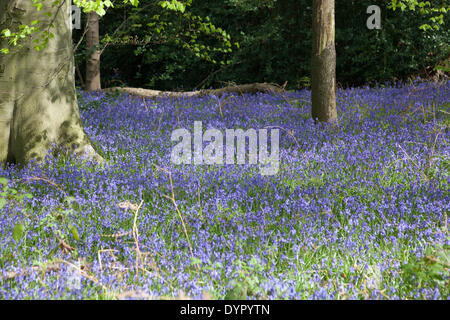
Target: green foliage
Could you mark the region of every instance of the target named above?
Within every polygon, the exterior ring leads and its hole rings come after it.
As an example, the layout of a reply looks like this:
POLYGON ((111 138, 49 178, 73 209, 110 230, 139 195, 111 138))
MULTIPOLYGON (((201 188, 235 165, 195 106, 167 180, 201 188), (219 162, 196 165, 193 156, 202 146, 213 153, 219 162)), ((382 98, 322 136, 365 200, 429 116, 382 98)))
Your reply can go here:
POLYGON ((433 246, 428 248, 424 257, 418 258, 416 256, 412 256, 407 263, 402 266, 402 278, 404 282, 404 286, 403 289, 407 290, 437 286, 440 290, 441 298, 445 300, 450 297, 450 280, 449 276, 450 272, 450 246, 433 246))
POLYGON ((234 284, 227 292, 224 299, 227 300, 243 300, 247 299, 247 292, 246 288, 243 284, 239 283, 234 283, 234 284))
POLYGON ((29 198, 28 199, 32 198, 32 194, 20 192, 14 188, 9 187, 7 178, 1 177, 0 178, 0 185, 1 189, 0 196, 0 209, 1 209, 8 203, 6 202, 11 202, 15 204, 21 204, 25 198, 29 198))
POLYGON ((275 4, 276 0, 226 0, 225 2, 238 8, 242 11, 246 12, 251 11, 249 12, 254 12, 262 8, 273 8, 275 4))
POLYGON ((435 70, 439 70, 445 73, 450 73, 450 60, 446 61, 445 61, 441 64, 443 65, 437 65, 435 68, 435 70))
MULTIPOLYGON (((101 15, 102 47, 109 47, 102 54, 102 73, 104 86, 127 85, 160 89, 186 89, 224 86, 224 83, 276 82, 281 84, 288 80, 288 89, 307 87, 310 74, 311 28, 311 4, 309 0, 227 0, 223 1, 211 0, 194 1, 190 0, 142 0, 138 5, 138 0, 127 0, 115 3, 109 0, 102 1, 74 0, 74 4, 82 8, 84 12, 95 11, 101 15)), ((402 79, 422 70, 432 70, 436 67, 447 73, 445 66, 437 66, 450 55, 449 43, 450 33, 448 28, 439 27, 448 22, 449 1, 385 0, 372 0, 350 1, 336 0, 336 27, 337 81, 344 85, 356 85, 402 79), (382 30, 369 30, 364 27, 367 19, 366 7, 375 4, 382 8, 382 30)), ((8 54, 11 46, 20 46, 23 40, 35 33, 41 34, 33 43, 35 50, 42 50, 53 36, 51 29, 43 28, 39 20, 34 20, 30 26, 22 25, 17 30, 3 29, 0 37, 8 39, 9 47, 0 48, 1 53, 8 54)), ((80 67, 84 65, 85 51, 79 50, 75 59, 80 67)), ((43 10, 42 0, 33 0, 37 10, 43 10)), ((74 30, 74 38, 77 42, 83 31, 74 30)), ((60 5, 62 1, 56 0, 54 5, 60 5)))
POLYGON ((416 7, 421 14, 429 16, 429 21, 433 24, 423 23, 420 27, 423 31, 432 30, 439 30, 440 26, 445 23, 444 16, 450 9, 450 4, 447 3, 447 0, 443 0, 436 3, 436 1, 428 1, 406 0, 391 0, 389 7, 395 11, 398 7, 402 11, 408 10, 412 11, 416 11, 416 7))
MULTIPOLYGON (((33 33, 41 31, 39 27, 30 26, 22 24, 17 32, 13 32, 9 29, 5 29, 1 31, 2 37, 9 40, 8 41, 9 46, 16 46, 20 48, 22 46, 21 41, 33 33)), ((43 40, 48 40, 40 44, 39 39, 36 43, 35 47, 38 51, 42 49, 42 46, 46 46, 49 38, 53 36, 44 31, 42 35, 43 40)), ((10 52, 8 48, 2 48, 2 52, 6 54, 10 52)), ((32 26, 38 22, 33 21, 32 26)))
POLYGON ((417 11, 410 11, 400 12, 387 9, 384 1, 360 1, 353 11, 349 8, 351 3, 347 6, 343 4, 336 7, 336 40, 337 62, 337 77, 339 82, 349 85, 390 81, 394 79, 405 80, 410 76, 426 70, 431 71, 436 64, 448 57, 450 53, 450 47, 448 41, 450 34, 448 29, 442 28, 433 32, 419 30, 420 25, 427 22, 428 17, 417 11), (362 9, 372 4, 380 5, 382 12, 382 30, 373 30, 361 29, 368 17, 362 9))
MULTIPOLYGON (((39 20, 33 20, 30 25, 20 25, 17 31, 12 31, 9 29, 3 29, 0 33, 0 38, 8 39, 8 46, 21 48, 23 41, 35 33, 41 33, 39 37, 33 40, 34 45, 33 48, 40 51, 46 47, 48 43, 55 35, 49 30, 55 26, 51 23, 44 26, 43 31, 39 25, 42 22, 39 20)), ((112 1, 108 0, 74 0, 73 3, 84 10, 82 11, 86 13, 94 11, 102 17, 106 12, 105 8, 113 7, 112 1)), ((37 11, 41 11, 43 8, 43 2, 46 0, 32 0, 37 11)), ((60 0, 53 0, 52 7, 57 7, 57 13, 61 10, 64 1, 60 0)), ((128 3, 134 6, 138 6, 138 0, 124 0, 123 3, 128 3)), ((41 14, 52 18, 53 13, 50 10, 41 14)), ((0 53, 5 54, 9 54, 9 48, 1 48, 0 53)), ((170 1, 162 1, 166 3, 170 1)), ((173 2, 178 2, 174 0, 173 2)))
POLYGON ((186 4, 182 2, 176 0, 173 0, 169 1, 161 1, 158 3, 162 8, 169 9, 174 11, 178 11, 182 13, 184 13, 186 10, 186 5, 190 5, 191 4, 191 0, 189 0, 186 4))
MULTIPOLYGON (((192 13, 190 0, 180 1, 159 1, 148 0, 142 1, 139 8, 132 8, 125 6, 117 6, 108 13, 101 21, 101 40, 102 46, 107 48, 102 55, 102 70, 104 86, 115 86, 125 84, 120 79, 127 79, 126 84, 130 85, 154 87, 172 89, 179 86, 173 80, 178 79, 182 74, 187 78, 199 77, 197 73, 189 75, 189 67, 201 64, 206 67, 215 66, 225 66, 230 64, 229 56, 236 44, 231 42, 231 37, 224 29, 211 22, 209 16, 192 13), (116 61, 122 61, 119 66, 116 61), (116 74, 121 74, 119 79, 116 74)), ((82 66, 84 62, 84 52, 76 56, 78 64, 82 66)), ((75 41, 83 34, 82 30, 74 32, 75 41)))
POLYGON ((80 238, 78 230, 75 226, 72 226, 70 229, 73 237, 76 241, 80 241, 80 238))
POLYGON ((15 225, 13 229, 13 233, 12 235, 13 239, 17 242, 20 240, 24 232, 25 228, 23 224, 21 223, 19 223, 15 225))
MULTIPOLYGON (((135 26, 128 28, 124 34, 137 35, 139 39, 152 39, 145 45, 125 45, 109 47, 102 55, 102 74, 106 86, 119 84, 118 80, 130 86, 147 87, 164 90, 220 87, 227 83, 275 82, 281 84, 288 80, 288 89, 309 87, 311 44, 311 22, 312 10, 310 0, 263 1, 243 0, 203 0, 193 1, 188 11, 192 16, 203 17, 202 22, 208 22, 228 33, 228 38, 203 33, 211 27, 194 24, 196 31, 191 31, 191 21, 197 21, 178 12, 155 12, 154 6, 138 12, 133 20, 135 26), (116 76, 112 69, 121 69, 116 76), (213 50, 213 47, 232 50, 213 50), (196 44, 191 44, 192 37, 196 44)), ((450 54, 448 42, 450 31, 444 27, 432 32, 419 30, 419 26, 429 22, 429 16, 417 10, 394 11, 389 9, 385 0, 372 0, 350 1, 336 0, 336 27, 337 81, 343 85, 359 85, 367 83, 384 82, 396 79, 404 80, 422 70, 430 71, 450 54), (382 30, 370 30, 366 29, 367 7, 374 4, 379 5, 382 11, 382 30)), ((102 22, 102 27, 109 35, 121 21, 121 17, 131 11, 119 11, 115 15, 106 16, 102 22)), ((432 6, 440 5, 440 1, 431 1, 432 6)), ((448 19, 448 15, 444 15, 444 22, 448 19)))
POLYGON ((261 280, 255 275, 260 273, 264 268, 257 260, 255 257, 252 257, 248 263, 239 260, 235 261, 237 272, 237 276, 235 280, 231 282, 232 284, 230 288, 226 292, 224 299, 227 300, 242 300, 246 299, 250 296, 258 296, 258 288, 261 280))
POLYGON ((14 205, 21 207, 19 221, 12 228, 11 236, 15 241, 26 249, 31 245, 30 240, 24 240, 21 244, 21 241, 30 230, 34 234, 38 233, 43 237, 56 237, 57 240, 67 246, 71 239, 79 242, 81 239, 78 229, 73 223, 70 217, 74 209, 77 205, 74 198, 70 196, 65 197, 62 204, 55 210, 50 213, 43 219, 37 220, 33 214, 27 213, 27 208, 24 202, 24 198, 31 199, 33 196, 29 193, 18 190, 9 186, 9 180, 0 176, 0 209, 4 208, 9 203, 8 213, 14 205), (50 229, 53 233, 47 234, 43 229, 50 229))
MULTIPOLYGON (((102 0, 104 1, 98 0, 93 1, 89 0, 73 0, 73 4, 83 9, 83 12, 87 13, 93 11, 95 11, 98 15, 103 16, 106 12, 105 8, 113 7, 113 3, 109 0, 102 0)), ((124 3, 128 3, 131 1, 125 0, 124 3)), ((131 3, 134 5, 137 5, 137 0, 135 4, 131 3)))
MULTIPOLYGON (((0 185, 1 189, 0 196, 0 210, 9 202, 15 205, 22 205, 24 198, 32 198, 32 195, 28 193, 19 192, 14 188, 9 187, 7 178, 0 177, 0 185)), ((12 238, 17 242, 21 239, 25 231, 25 227, 23 223, 19 222, 13 228, 12 234, 12 238)))

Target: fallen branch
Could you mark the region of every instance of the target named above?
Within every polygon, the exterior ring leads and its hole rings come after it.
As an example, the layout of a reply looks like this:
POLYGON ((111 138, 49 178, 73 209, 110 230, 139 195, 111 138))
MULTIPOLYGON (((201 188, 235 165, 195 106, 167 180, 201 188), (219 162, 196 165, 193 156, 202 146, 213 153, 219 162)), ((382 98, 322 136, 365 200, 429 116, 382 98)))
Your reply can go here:
POLYGON ((237 85, 235 84, 229 85, 223 88, 217 89, 202 90, 202 95, 215 95, 220 96, 225 93, 237 93, 241 94, 248 93, 252 94, 262 92, 268 93, 272 92, 279 93, 283 92, 285 87, 287 83, 282 86, 276 84, 266 83, 254 83, 250 84, 237 85))
POLYGON ((133 95, 150 98, 159 97, 187 97, 198 96, 213 95, 220 96, 226 93, 232 93, 243 94, 248 93, 252 94, 262 92, 268 93, 272 92, 279 93, 283 92, 285 87, 286 83, 282 86, 276 84, 266 83, 254 83, 250 84, 244 84, 240 85, 232 84, 220 89, 213 89, 190 91, 185 92, 163 91, 139 88, 135 88, 127 87, 123 88, 119 87, 106 88, 101 91, 108 92, 121 92, 133 95))

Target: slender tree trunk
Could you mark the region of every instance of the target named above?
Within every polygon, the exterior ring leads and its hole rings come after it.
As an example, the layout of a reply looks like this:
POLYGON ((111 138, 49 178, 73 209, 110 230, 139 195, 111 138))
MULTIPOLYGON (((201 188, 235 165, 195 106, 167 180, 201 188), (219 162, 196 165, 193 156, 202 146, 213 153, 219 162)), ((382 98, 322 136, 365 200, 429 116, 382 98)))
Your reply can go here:
POLYGON ((312 75, 311 79, 312 85, 312 118, 324 122, 333 121, 337 120, 336 100, 335 96, 336 84, 336 62, 335 39, 335 0, 313 0, 313 29, 312 38, 313 42, 312 55, 312 75))
POLYGON ((98 50, 99 40, 99 15, 95 12, 90 12, 88 15, 88 30, 86 34, 87 49, 86 66, 86 79, 85 90, 90 91, 101 90, 100 75, 100 51, 98 50))
MULTIPOLYGON (((31 21, 39 19, 41 30, 47 30, 48 24, 53 23, 54 27, 49 30, 55 35, 49 42, 46 48, 39 52, 33 48, 33 40, 39 39, 41 33, 35 34, 24 42, 22 48, 10 48, 11 52, 6 55, 0 54, 0 86, 0 163, 11 162, 25 163, 32 159, 42 160, 53 143, 73 151, 77 154, 84 154, 101 161, 101 157, 94 150, 88 137, 83 129, 79 112, 75 88, 74 67, 74 58, 72 50, 72 36, 68 11, 71 2, 66 0, 61 7, 52 6, 51 2, 43 2, 43 11, 36 11, 31 0, 0 0, 0 30, 7 28, 15 30, 22 24, 30 25, 31 21), (48 11, 52 12, 52 16, 48 17, 42 13, 48 11)), ((4 40, 0 40, 0 47, 6 47, 8 43, 4 40)))

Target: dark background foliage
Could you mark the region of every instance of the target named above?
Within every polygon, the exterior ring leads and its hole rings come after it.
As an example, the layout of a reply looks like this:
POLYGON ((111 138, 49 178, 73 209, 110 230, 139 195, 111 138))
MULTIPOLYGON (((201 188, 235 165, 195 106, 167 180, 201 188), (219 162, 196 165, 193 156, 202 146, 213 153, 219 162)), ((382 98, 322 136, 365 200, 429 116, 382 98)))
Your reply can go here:
MULTIPOLYGON (((310 74, 311 34, 311 0, 305 0, 194 0, 188 10, 193 15, 189 17, 182 13, 165 11, 155 4, 155 0, 142 0, 138 9, 118 5, 100 20, 100 32, 111 36, 119 25, 127 19, 115 37, 132 36, 149 43, 139 45, 133 44, 111 44, 103 51, 101 67, 103 87, 122 85, 168 90, 188 90, 209 87, 220 87, 227 83, 275 82, 282 85, 286 80, 290 89, 308 86, 310 74), (204 18, 208 17, 215 26, 223 29, 231 36, 232 52, 225 52, 228 47, 215 36, 199 30, 192 16, 204 18), (202 57, 188 44, 196 43, 209 58, 202 57)), ((435 65, 449 57, 450 22, 447 15, 446 24, 437 31, 421 31, 418 26, 428 22, 428 18, 417 12, 393 10, 387 8, 388 0, 336 0, 336 26, 337 80, 341 86, 352 86, 397 80, 405 80, 409 77, 431 71, 435 65), (367 7, 373 4, 380 5, 382 12, 382 30, 370 30, 366 29, 367 7)), ((84 49, 81 45, 77 55, 77 62, 82 74, 84 69, 84 49)), ((82 30, 74 32, 75 41, 81 36, 82 30)))

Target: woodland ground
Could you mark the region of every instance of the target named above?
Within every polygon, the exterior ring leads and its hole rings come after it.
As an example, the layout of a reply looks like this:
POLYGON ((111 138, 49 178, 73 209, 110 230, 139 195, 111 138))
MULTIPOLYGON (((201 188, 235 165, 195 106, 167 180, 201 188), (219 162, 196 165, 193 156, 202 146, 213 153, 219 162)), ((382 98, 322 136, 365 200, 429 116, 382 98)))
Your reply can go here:
POLYGON ((84 128, 106 161, 103 166, 78 161, 70 156, 49 157, 39 165, 32 163, 22 168, 10 165, 0 171, 0 299, 86 299, 163 298, 189 297, 270 299, 449 299, 449 249, 448 218, 450 206, 449 185, 449 141, 450 83, 415 83, 407 85, 351 88, 337 91, 339 126, 317 125, 310 119, 310 91, 235 96, 139 99, 123 95, 78 93, 84 128), (257 165, 173 165, 170 160, 172 130, 182 127, 192 130, 196 120, 203 122, 203 127, 257 129, 272 125, 280 128, 280 172, 273 176, 260 176, 257 165))

